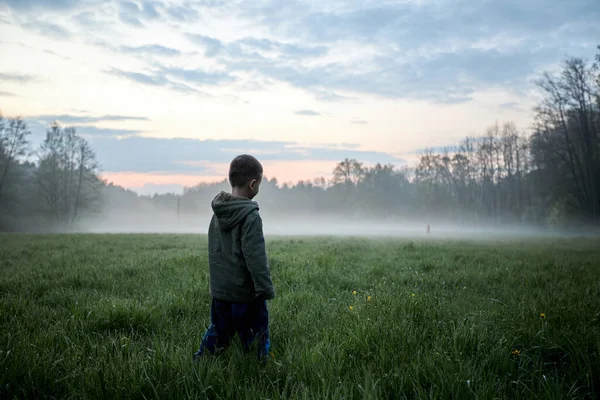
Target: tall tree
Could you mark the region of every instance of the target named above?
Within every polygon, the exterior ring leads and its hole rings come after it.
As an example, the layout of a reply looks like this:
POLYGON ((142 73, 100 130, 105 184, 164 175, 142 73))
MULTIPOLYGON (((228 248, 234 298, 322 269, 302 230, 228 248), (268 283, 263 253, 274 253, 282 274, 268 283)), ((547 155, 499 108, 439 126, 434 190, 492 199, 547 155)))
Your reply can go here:
POLYGON ((30 148, 30 143, 28 139, 30 132, 24 120, 20 117, 14 118, 10 118, 5 122, 0 113, 0 194, 8 179, 11 169, 14 168, 15 164, 20 161, 22 157, 28 155, 30 148))
POLYGON ((363 164, 355 159, 349 159, 347 158, 337 164, 333 171, 333 178, 334 184, 338 184, 342 183, 348 185, 356 185, 364 175, 365 171, 363 164))
POLYGON ((69 225, 73 225, 83 211, 89 211, 96 206, 99 199, 102 182, 98 176, 99 167, 95 154, 85 139, 77 135, 76 130, 72 128, 62 129, 57 123, 53 123, 47 132, 46 139, 41 145, 39 151, 39 164, 36 176, 39 191, 44 202, 45 209, 51 220, 59 229, 64 229, 69 225))
POLYGON ((532 155, 538 168, 539 174, 546 185, 555 186, 544 188, 549 201, 556 204, 572 203, 572 208, 580 209, 582 216, 597 221, 600 217, 600 125, 599 121, 600 111, 599 95, 600 89, 598 80, 594 73, 595 66, 590 67, 580 58, 569 58, 564 62, 562 72, 558 77, 547 73, 537 83, 544 93, 545 98, 535 111, 534 134, 532 138, 532 155), (556 190, 559 186, 563 190, 556 190))

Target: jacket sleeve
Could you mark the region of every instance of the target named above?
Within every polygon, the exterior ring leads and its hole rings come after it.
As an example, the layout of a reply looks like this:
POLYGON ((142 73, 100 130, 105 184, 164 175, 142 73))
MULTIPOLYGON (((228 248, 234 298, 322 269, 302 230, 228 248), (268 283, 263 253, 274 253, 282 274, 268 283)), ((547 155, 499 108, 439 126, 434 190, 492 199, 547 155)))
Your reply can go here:
POLYGON ((274 287, 271 279, 270 268, 267 257, 261 217, 257 212, 253 212, 247 217, 245 222, 242 227, 242 233, 241 237, 242 251, 244 255, 248 269, 254 282, 255 290, 257 299, 269 300, 275 297, 274 287))

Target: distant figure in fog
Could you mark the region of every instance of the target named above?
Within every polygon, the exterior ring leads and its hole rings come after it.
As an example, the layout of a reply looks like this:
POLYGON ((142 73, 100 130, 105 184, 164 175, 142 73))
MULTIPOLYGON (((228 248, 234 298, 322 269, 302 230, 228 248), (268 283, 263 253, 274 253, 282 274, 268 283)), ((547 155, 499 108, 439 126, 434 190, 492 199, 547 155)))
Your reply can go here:
POLYGON ((430 232, 430 224, 427 224, 426 232, 429 236, 430 232))
POLYGON ((211 205, 214 213, 209 226, 208 245, 210 288, 212 299, 210 314, 211 324, 203 336, 200 348, 193 356, 197 360, 206 352, 213 354, 229 345, 234 335, 238 334, 245 351, 249 351, 252 345, 257 345, 259 357, 265 362, 270 348, 267 301, 275 297, 275 293, 266 252, 262 224, 258 204, 252 200, 258 193, 263 176, 263 167, 257 159, 249 155, 240 155, 230 163, 229 180, 232 187, 231 194, 223 191, 214 198, 211 205))

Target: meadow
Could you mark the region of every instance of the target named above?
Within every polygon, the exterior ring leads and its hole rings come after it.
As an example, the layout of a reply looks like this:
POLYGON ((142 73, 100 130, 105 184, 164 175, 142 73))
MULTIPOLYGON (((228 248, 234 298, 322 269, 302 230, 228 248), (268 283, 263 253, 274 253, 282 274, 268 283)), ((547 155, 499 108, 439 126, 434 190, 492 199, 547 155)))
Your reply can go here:
POLYGON ((262 367, 252 355, 243 354, 237 342, 222 354, 193 363, 192 357, 209 322, 208 270, 205 235, 28 235, 0 235, 0 398, 118 399, 187 398, 399 399, 404 398, 443 399, 598 398, 600 394, 600 239, 588 238, 483 241, 428 239, 294 238, 272 238, 266 242, 277 296, 270 304, 272 354, 267 364, 262 367))

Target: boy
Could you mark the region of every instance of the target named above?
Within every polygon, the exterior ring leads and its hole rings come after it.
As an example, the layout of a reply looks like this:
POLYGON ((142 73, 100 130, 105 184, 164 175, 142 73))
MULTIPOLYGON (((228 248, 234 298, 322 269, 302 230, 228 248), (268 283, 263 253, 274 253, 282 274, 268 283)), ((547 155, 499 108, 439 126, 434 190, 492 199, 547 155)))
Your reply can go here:
POLYGON ((214 213, 209 226, 208 242, 210 285, 212 300, 210 315, 211 323, 204 335, 199 350, 193 355, 196 360, 207 351, 211 354, 226 347, 237 332, 246 352, 252 345, 257 344, 259 357, 265 360, 270 347, 268 324, 268 313, 266 301, 274 298, 275 294, 266 253, 265 244, 258 204, 252 200, 258 193, 263 174, 263 167, 257 159, 249 155, 239 155, 230 163, 229 180, 232 187, 231 194, 223 191, 214 198, 211 205, 214 213))

